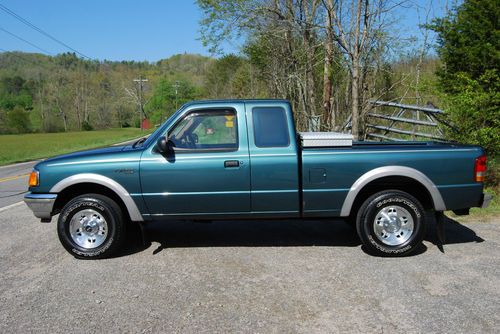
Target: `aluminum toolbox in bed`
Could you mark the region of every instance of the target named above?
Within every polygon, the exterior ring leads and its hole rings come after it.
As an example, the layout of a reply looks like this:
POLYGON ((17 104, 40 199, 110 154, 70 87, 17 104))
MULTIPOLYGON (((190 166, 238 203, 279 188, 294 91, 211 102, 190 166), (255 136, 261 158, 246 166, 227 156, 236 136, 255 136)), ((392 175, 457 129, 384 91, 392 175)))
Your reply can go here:
POLYGON ((352 142, 353 138, 351 134, 334 132, 300 132, 299 134, 301 141, 302 147, 306 148, 309 147, 345 147, 352 146, 352 142))

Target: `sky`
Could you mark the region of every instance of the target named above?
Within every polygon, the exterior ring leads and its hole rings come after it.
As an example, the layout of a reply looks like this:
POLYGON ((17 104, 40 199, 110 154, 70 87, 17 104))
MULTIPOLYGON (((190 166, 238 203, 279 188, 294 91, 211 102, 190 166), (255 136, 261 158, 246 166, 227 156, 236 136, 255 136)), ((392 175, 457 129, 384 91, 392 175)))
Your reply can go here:
MULTIPOLYGON (((0 0, 1 4, 31 23, 72 48, 93 59, 151 61, 156 61, 181 53, 193 53, 209 55, 208 49, 200 41, 199 24, 202 14, 193 0, 60 0, 0 0)), ((14 34, 44 50, 46 54, 55 54, 71 51, 22 23, 0 9, 0 51, 42 52, 35 47, 11 35, 14 34)), ((420 8, 421 19, 425 14, 423 8, 432 8, 431 16, 442 16, 446 0, 409 0, 403 8, 398 8, 393 14, 400 20, 397 28, 402 36, 419 35, 417 8, 420 8)), ((224 45, 224 53, 237 53, 239 46, 237 42, 224 45)))

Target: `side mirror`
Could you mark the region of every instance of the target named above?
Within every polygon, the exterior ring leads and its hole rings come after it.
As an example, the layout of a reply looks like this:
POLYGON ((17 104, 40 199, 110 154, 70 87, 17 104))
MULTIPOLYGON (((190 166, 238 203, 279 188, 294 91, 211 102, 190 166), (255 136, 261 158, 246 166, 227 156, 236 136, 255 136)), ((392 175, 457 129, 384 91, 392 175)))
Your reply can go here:
POLYGON ((161 136, 157 141, 157 143, 158 151, 163 154, 169 154, 173 152, 173 147, 175 147, 174 143, 170 140, 167 140, 166 136, 161 136))

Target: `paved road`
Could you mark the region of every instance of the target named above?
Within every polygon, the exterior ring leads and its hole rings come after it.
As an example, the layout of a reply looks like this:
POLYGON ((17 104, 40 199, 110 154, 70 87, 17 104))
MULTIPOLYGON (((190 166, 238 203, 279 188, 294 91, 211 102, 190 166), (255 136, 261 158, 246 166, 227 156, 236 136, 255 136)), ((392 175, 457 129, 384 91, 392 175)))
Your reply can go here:
POLYGON ((21 201, 28 187, 28 176, 34 165, 39 161, 30 162, 0 167, 0 208, 21 201))
POLYGON ((233 332, 258 333, 497 333, 500 325, 500 220, 487 223, 447 224, 448 242, 443 255, 436 247, 434 229, 430 228, 424 245, 418 255, 406 258, 377 258, 364 253, 353 231, 341 222, 322 221, 318 222, 276 221, 215 222, 211 224, 174 222, 165 224, 156 223, 146 227, 153 242, 147 247, 132 246, 113 259, 94 261, 76 260, 63 250, 57 239, 55 224, 41 224, 22 203, 15 207, 0 209, 0 333, 83 333, 94 332, 117 333, 217 333, 233 332))

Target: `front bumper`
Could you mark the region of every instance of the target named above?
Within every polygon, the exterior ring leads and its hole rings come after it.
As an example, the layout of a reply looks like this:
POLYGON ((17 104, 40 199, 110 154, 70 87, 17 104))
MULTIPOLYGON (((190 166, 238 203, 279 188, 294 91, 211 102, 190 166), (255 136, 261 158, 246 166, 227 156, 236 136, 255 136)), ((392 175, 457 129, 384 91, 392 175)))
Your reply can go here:
POLYGON ((52 215, 51 214, 58 194, 39 194, 29 193, 24 196, 24 201, 27 205, 33 212, 36 217, 45 220, 50 220, 52 215))
POLYGON ((490 194, 483 194, 483 195, 480 208, 484 208, 488 207, 491 201, 493 196, 490 194))

